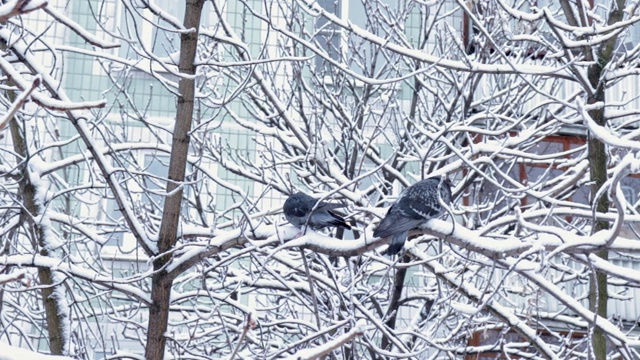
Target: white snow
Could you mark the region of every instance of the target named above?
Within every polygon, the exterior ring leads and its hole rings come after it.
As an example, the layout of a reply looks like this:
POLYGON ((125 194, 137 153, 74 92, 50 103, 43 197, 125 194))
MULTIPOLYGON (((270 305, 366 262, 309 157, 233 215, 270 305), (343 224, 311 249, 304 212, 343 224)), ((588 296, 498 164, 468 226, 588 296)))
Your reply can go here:
POLYGON ((365 329, 364 323, 359 323, 349 331, 321 345, 311 348, 301 350, 290 356, 284 359, 293 360, 306 360, 322 358, 341 346, 349 342, 358 336, 362 335, 365 329))
POLYGON ((605 332, 606 332, 610 340, 617 346, 624 344, 633 347, 640 346, 640 340, 629 338, 622 330, 607 319, 596 315, 591 311, 583 306, 578 300, 563 291, 560 287, 548 280, 535 270, 531 270, 531 266, 538 266, 526 260, 518 260, 510 258, 502 260, 500 262, 517 271, 522 275, 536 284, 543 290, 548 293, 584 320, 592 324, 595 319, 595 324, 605 332))
MULTIPOLYGON (((508 324, 518 332, 526 335, 534 346, 539 349, 550 359, 559 360, 559 357, 554 353, 553 349, 538 336, 536 330, 528 325, 526 321, 522 320, 510 309, 500 304, 494 299, 488 299, 485 304, 488 310, 508 324)), ((460 289, 469 299, 476 301, 480 303, 484 297, 484 292, 479 289, 475 288, 471 282, 466 281, 455 272, 450 271, 437 261, 432 259, 427 255, 419 251, 414 251, 414 254, 424 260, 426 265, 432 272, 448 282, 450 286, 460 289)))
POLYGON ((55 356, 43 354, 10 345, 5 342, 0 342, 0 360, 73 360, 73 358, 64 356, 55 356))
POLYGON ((9 0, 0 6, 0 17, 1 21, 5 22, 11 17, 19 15, 23 13, 27 13, 46 6, 47 4, 47 0, 34 0, 25 2, 17 0, 9 0))
POLYGON ((627 139, 613 133, 609 130, 599 125, 592 119, 587 110, 587 106, 578 98, 576 102, 579 110, 580 110, 586 126, 588 127, 591 133, 601 141, 611 146, 637 150, 640 150, 640 142, 627 139))
POLYGON ((453 309, 459 313, 469 315, 475 315, 480 311, 477 307, 470 304, 465 304, 457 301, 453 301, 449 304, 453 309))
MULTIPOLYGON (((72 102, 68 100, 57 100, 36 90, 31 93, 32 99, 44 107, 54 110, 72 110, 92 108, 97 108, 105 106, 106 100, 78 102, 72 102)), ((19 71, 15 69, 11 63, 3 57, 0 57, 0 67, 16 84, 20 89, 24 91, 31 88, 31 82, 24 78, 19 71)), ((46 69, 39 66, 37 61, 31 58, 26 51, 23 53, 29 60, 29 64, 35 68, 44 81, 51 80, 46 69)), ((0 37, 9 43, 13 43, 11 40, 12 33, 9 28, 0 29, 0 37)), ((14 43, 16 50, 21 52, 23 45, 21 43, 14 43)))
POLYGON ((0 285, 3 284, 20 280, 21 279, 26 275, 26 270, 18 270, 8 274, 0 274, 0 285))
POLYGON ((43 10, 54 18, 59 22, 63 24, 73 31, 92 45, 107 49, 108 48, 114 48, 120 46, 120 42, 109 42, 102 39, 87 31, 75 21, 71 19, 61 12, 57 10, 52 6, 48 6, 43 10))
POLYGON ((150 276, 152 270, 136 274, 129 278, 118 278, 100 273, 77 265, 65 263, 58 259, 39 255, 28 255, 12 255, 0 257, 2 264, 26 267, 45 267, 65 274, 96 283, 132 296, 145 303, 151 303, 150 294, 136 286, 128 285, 128 283, 150 276))

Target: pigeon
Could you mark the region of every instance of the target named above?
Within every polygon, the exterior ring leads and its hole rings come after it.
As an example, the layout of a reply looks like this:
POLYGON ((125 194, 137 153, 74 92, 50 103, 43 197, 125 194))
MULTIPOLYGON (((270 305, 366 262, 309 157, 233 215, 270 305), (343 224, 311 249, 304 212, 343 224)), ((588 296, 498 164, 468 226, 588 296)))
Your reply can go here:
POLYGON ((314 229, 320 229, 329 226, 334 226, 343 228, 348 230, 352 228, 346 223, 344 219, 330 210, 343 207, 347 205, 322 201, 318 204, 318 200, 302 192, 298 192, 287 199, 283 206, 283 211, 286 218, 291 224, 299 228, 304 226, 308 226, 314 229))
POLYGON ((386 255, 393 255, 399 253, 403 247, 408 235, 408 231, 418 227, 430 219, 438 217, 443 214, 446 210, 440 205, 439 198, 446 204, 450 204, 451 200, 451 184, 448 179, 439 177, 431 177, 433 178, 424 179, 405 189, 390 208, 384 219, 382 220, 374 231, 373 236, 382 238, 392 236, 386 255))

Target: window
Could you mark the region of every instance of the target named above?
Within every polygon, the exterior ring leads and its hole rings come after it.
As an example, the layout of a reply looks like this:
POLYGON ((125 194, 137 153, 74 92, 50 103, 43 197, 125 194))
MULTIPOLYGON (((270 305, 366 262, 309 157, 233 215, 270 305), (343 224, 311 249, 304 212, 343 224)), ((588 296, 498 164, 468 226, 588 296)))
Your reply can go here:
MULTIPOLYGON (((332 24, 325 16, 320 16, 315 24, 316 32, 316 36, 315 40, 322 50, 332 59, 339 60, 341 56, 341 39, 342 35, 341 28, 332 24)), ((341 8, 342 4, 342 0, 318 0, 317 3, 326 11, 340 17, 342 16, 342 12, 341 8)), ((320 56, 316 56, 316 70, 321 71, 325 65, 326 60, 320 56)))
MULTIPOLYGON (((331 59, 349 64, 353 71, 364 74, 371 70, 372 64, 378 69, 389 61, 390 55, 381 54, 380 47, 361 40, 358 36, 348 37, 345 31, 340 26, 334 25, 326 16, 319 16, 316 20, 314 41, 323 52, 331 59)), ((382 37, 389 37, 388 31, 393 25, 392 23, 401 17, 407 16, 406 11, 411 7, 394 0, 379 0, 370 2, 355 0, 318 0, 317 2, 325 11, 354 25, 368 30, 382 37)), ((328 64, 324 57, 316 56, 315 61, 315 67, 318 72, 325 70, 328 64)))
MULTIPOLYGON (((20 38, 27 43, 30 43, 29 48, 40 64, 51 71, 55 75, 62 65, 58 58, 55 55, 44 43, 57 45, 65 43, 66 35, 66 27, 41 10, 37 10, 20 16, 19 18, 13 18, 9 21, 18 26, 8 25, 8 28, 14 28, 10 42, 16 41, 20 38), (26 32, 19 28, 23 26, 26 32), (39 41, 40 38, 44 42, 39 41)), ((47 6, 63 13, 66 2, 53 0, 55 1, 49 1, 47 6)))
MULTIPOLYGON (((555 163, 538 162, 528 164, 520 163, 520 179, 522 183, 526 185, 535 184, 548 185, 558 178, 558 176, 566 172, 566 168, 559 169, 555 163)), ((586 139, 581 136, 549 136, 531 148, 528 152, 534 154, 542 155, 551 154, 565 153, 583 146, 586 144, 586 139)), ((589 204, 589 198, 590 190, 588 186, 580 185, 573 194, 565 199, 582 204, 589 204)), ((522 201, 522 206, 535 202, 535 200, 528 197, 522 201)), ((564 159, 571 159, 572 155, 565 155, 564 159)), ((552 161, 562 160, 563 158, 558 158, 552 161)))
MULTIPOLYGON (((548 136, 538 142, 525 152, 543 157, 539 159, 523 157, 514 157, 496 160, 496 168, 489 166, 483 169, 488 177, 496 181, 497 185, 481 176, 467 190, 462 202, 466 206, 475 205, 480 223, 506 213, 512 213, 515 207, 525 209, 535 204, 539 204, 540 199, 536 199, 516 189, 530 189, 534 192, 543 193, 558 182, 564 180, 557 175, 566 174, 571 174, 566 167, 560 167, 561 161, 574 159, 583 152, 577 148, 585 146, 586 140, 584 136, 575 134, 548 136), (570 150, 577 150, 574 154, 570 150)), ((585 205, 589 204, 590 189, 587 183, 579 181, 566 189, 564 194, 557 195, 563 200, 585 205)), ((485 141, 481 135, 474 140, 480 142, 485 141)), ((586 179, 582 176, 579 180, 586 179)))
MULTIPOLYGON (((151 12, 148 8, 144 11, 147 13, 145 17, 152 19, 152 22, 147 22, 143 23, 142 40, 146 48, 155 54, 160 57, 169 57, 169 62, 173 61, 177 62, 172 55, 177 53, 180 47, 180 34, 175 31, 175 25, 168 20, 156 15, 148 14, 151 12)), ((170 15, 178 24, 182 24, 184 20, 185 10, 185 4, 178 1, 170 0, 155 0, 155 6, 170 15)), ((143 1, 141 5, 145 6, 143 1)))
MULTIPOLYGON (((162 219, 170 158, 169 154, 162 152, 131 153, 130 162, 117 166, 127 168, 128 171, 118 173, 118 180, 124 191, 129 192, 126 201, 133 207, 133 211, 149 229, 149 233, 157 233, 162 219)), ((203 160, 197 164, 187 163, 182 206, 182 223, 195 223, 206 226, 214 223, 215 209, 216 199, 219 194, 217 186, 212 177, 217 176, 217 164, 210 160, 203 160), (202 205, 205 209, 198 209, 202 205)), ((105 246, 110 247, 110 251, 125 253, 133 251, 137 246, 135 237, 131 234, 115 199, 111 197, 106 199, 102 213, 102 220, 113 225, 113 230, 109 234, 105 246)), ((111 196, 109 189, 105 189, 107 196, 111 196)), ((146 141, 144 135, 141 141, 146 141)))
MULTIPOLYGON (((183 24, 186 6, 184 2, 171 0, 133 0, 130 6, 120 6, 120 16, 113 24, 120 24, 112 30, 128 39, 127 43, 118 50, 120 57, 133 60, 140 60, 139 67, 143 68, 150 66, 145 62, 151 62, 153 71, 163 72, 174 71, 177 64, 180 45, 180 34, 177 28, 183 24), (155 60, 160 60, 164 66, 155 60)), ((216 23, 216 15, 211 1, 205 1, 203 8, 200 28, 207 28, 216 23)))
MULTIPOLYGON (((139 168, 122 175, 123 188, 130 193, 130 200, 134 205, 134 213, 148 217, 148 224, 159 226, 160 216, 163 209, 166 180, 169 159, 169 155, 144 154, 139 168)), ((136 247, 136 238, 127 230, 127 226, 115 200, 111 198, 106 201, 105 221, 114 222, 116 226, 105 245, 118 247, 124 253, 131 251, 136 247)), ((138 167, 135 163, 131 163, 133 168, 138 167)))
MULTIPOLYGON (((515 34, 529 34, 535 30, 544 41, 561 46, 554 32, 538 23, 531 23, 514 18, 510 18, 502 28, 515 34)), ((527 2, 519 2, 517 6, 512 7, 516 10, 531 13, 534 8, 548 8, 555 18, 563 23, 567 22, 563 11, 558 2, 550 0, 534 0, 527 2)), ((479 50, 476 45, 481 42, 474 40, 475 36, 485 37, 465 12, 463 23, 463 37, 467 53, 471 54, 479 50)), ((619 42, 620 50, 629 51, 635 47, 640 39, 640 24, 636 23, 629 27, 629 31, 622 33, 619 42)), ((601 0, 588 0, 584 2, 593 10, 587 11, 590 15, 588 22, 592 25, 593 19, 607 19, 611 3, 601 0)), ((500 13, 501 8, 487 8, 487 2, 468 2, 470 9, 480 17, 487 14, 496 20, 495 14, 500 13)), ((519 48, 524 50, 531 60, 545 58, 546 50, 533 42, 529 48, 523 40, 525 48, 519 48)), ((493 37, 501 43, 509 44, 509 34, 501 38, 501 31, 496 28, 493 37)), ((507 45, 502 48, 508 56, 511 52, 517 52, 518 48, 507 45)), ((494 49, 489 45, 490 50, 494 49)))

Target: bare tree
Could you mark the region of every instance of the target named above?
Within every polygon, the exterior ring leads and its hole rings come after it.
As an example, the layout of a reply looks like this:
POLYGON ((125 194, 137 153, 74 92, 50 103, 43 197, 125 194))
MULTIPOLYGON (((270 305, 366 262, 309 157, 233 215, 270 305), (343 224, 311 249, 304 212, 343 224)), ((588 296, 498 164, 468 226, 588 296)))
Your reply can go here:
POLYGON ((3 31, 2 102, 11 136, 2 148, 2 271, 10 281, 2 283, 2 339, 42 350, 39 340, 46 340, 50 352, 86 358, 282 358, 462 358, 495 357, 632 359, 639 356, 635 313, 625 308, 639 293, 638 190, 638 48, 633 41, 639 15, 636 2, 564 2, 543 6, 534 2, 390 1, 190 1, 102 0, 77 9, 12 2, 3 31), (411 232, 401 257, 384 256, 386 239, 372 238, 372 231, 401 190, 420 179, 438 175, 453 179, 455 199, 446 216, 411 232), (287 224, 279 211, 286 196, 299 190, 348 205, 343 214, 354 230, 301 231, 287 224), (40 29, 29 16, 44 15, 40 29), (86 101, 89 94, 106 97, 100 101, 86 101), (60 42, 61 27, 69 33, 60 42))

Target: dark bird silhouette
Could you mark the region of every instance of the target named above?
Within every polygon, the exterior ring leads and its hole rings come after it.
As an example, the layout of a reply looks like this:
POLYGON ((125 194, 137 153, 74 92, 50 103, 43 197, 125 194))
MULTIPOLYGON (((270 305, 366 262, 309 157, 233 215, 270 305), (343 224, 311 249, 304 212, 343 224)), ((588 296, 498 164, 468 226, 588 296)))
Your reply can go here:
POLYGON ((287 199, 283 206, 283 212, 287 220, 293 225, 299 228, 306 226, 316 229, 332 226, 340 227, 348 229, 352 228, 347 224, 343 218, 331 211, 337 208, 345 207, 347 205, 336 203, 332 203, 321 201, 318 205, 318 200, 302 192, 298 192, 287 199))
POLYGON ((438 217, 443 214, 445 210, 439 202, 439 197, 447 206, 451 201, 451 184, 448 179, 439 177, 435 177, 422 180, 405 189, 391 206, 387 214, 374 231, 373 236, 378 237, 392 237, 386 254, 391 255, 397 254, 402 249, 407 238, 409 230, 415 229, 430 219, 438 217))

